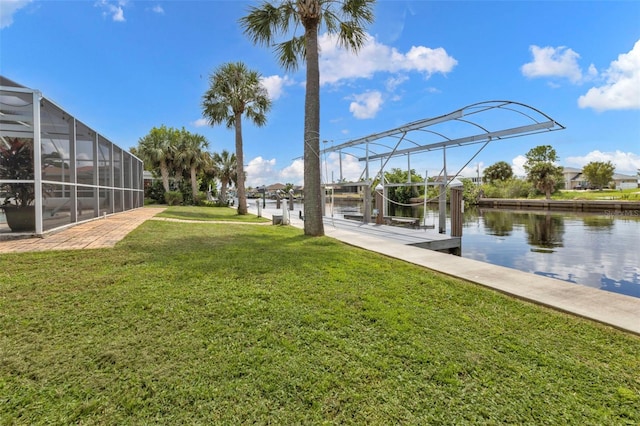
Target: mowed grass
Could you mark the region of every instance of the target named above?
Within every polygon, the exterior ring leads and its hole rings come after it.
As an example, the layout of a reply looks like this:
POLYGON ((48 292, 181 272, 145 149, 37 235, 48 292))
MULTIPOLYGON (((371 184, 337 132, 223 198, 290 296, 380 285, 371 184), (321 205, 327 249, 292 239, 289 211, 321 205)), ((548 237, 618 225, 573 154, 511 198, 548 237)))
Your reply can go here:
POLYGON ((113 249, 0 255, 0 424, 375 424, 554 424, 607 425, 640 423, 640 337, 517 300, 483 288, 325 238, 309 238, 293 227, 147 221, 113 249))
POLYGON ((595 190, 563 190, 555 192, 552 196, 552 199, 563 200, 609 200, 632 201, 640 201, 640 188, 635 188, 633 189, 617 190, 613 189, 595 190))
POLYGON ((264 218, 260 218, 252 214, 242 215, 237 215, 237 209, 231 208, 207 207, 208 208, 189 206, 172 206, 172 207, 158 214, 157 217, 171 218, 175 219, 188 220, 213 221, 249 222, 268 222, 269 220, 264 218))

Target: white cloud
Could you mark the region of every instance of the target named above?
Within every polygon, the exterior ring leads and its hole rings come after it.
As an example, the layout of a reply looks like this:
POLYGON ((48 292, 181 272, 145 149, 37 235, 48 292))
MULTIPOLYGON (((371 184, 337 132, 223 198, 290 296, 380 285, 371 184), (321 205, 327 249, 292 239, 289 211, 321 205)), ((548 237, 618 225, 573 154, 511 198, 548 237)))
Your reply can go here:
POLYGON ((385 84, 386 91, 393 92, 397 89, 396 88, 409 79, 408 76, 404 75, 399 75, 397 76, 388 78, 385 84))
MULTIPOLYGON (((548 46, 543 48, 532 44, 529 48, 533 56, 533 61, 525 64, 521 68, 523 75, 530 78, 545 77, 562 77, 567 78, 574 83, 580 83, 583 78, 582 70, 578 64, 579 54, 569 48, 562 46, 556 48, 548 46)), ((591 66, 589 72, 595 71, 595 67, 591 66)))
POLYGON ((353 114, 355 118, 364 119, 374 118, 377 113, 380 109, 383 102, 381 93, 377 91, 367 91, 367 92, 353 96, 354 102, 351 103, 349 109, 353 114))
POLYGON ((480 162, 475 165, 472 165, 464 167, 460 172, 459 177, 470 178, 476 178, 479 172, 481 178, 483 176, 484 170, 485 169, 484 162, 480 162))
POLYGON ((581 168, 588 163, 595 161, 599 161, 603 162, 610 161, 615 167, 617 173, 636 175, 638 169, 640 169, 640 155, 634 153, 618 151, 612 152, 602 152, 598 150, 590 152, 584 156, 567 157, 565 161, 566 165, 574 167, 581 168))
POLYGON ((584 108, 592 108, 599 111, 629 109, 640 109, 640 40, 638 40, 630 52, 619 55, 617 60, 613 61, 607 71, 603 73, 606 79, 606 83, 599 87, 593 87, 584 95, 579 97, 578 102, 579 107, 584 108))
POLYGON ((127 4, 128 0, 119 0, 115 1, 109 0, 98 0, 95 4, 96 7, 101 7, 103 10, 103 16, 111 16, 111 19, 115 22, 125 22, 124 11, 123 7, 127 4))
MULTIPOLYGON (((275 159, 265 159, 259 156, 251 160, 244 169, 247 175, 246 184, 249 187, 255 187, 263 185, 270 185, 276 183, 291 183, 295 185, 304 185, 304 159, 295 159, 288 165, 281 169, 277 169, 277 163, 275 159)), ((357 158, 349 155, 343 154, 341 163, 338 152, 334 152, 323 156, 321 164, 323 182, 336 181, 340 180, 340 162, 342 166, 342 177, 348 181, 355 181, 361 176, 364 166, 357 158)))
POLYGON ((446 50, 441 47, 433 49, 425 46, 413 46, 405 55, 396 49, 377 42, 373 36, 368 35, 367 40, 362 48, 355 54, 338 46, 335 36, 325 33, 319 37, 320 55, 320 72, 321 84, 336 84, 344 80, 362 78, 370 78, 377 72, 397 73, 414 71, 423 73, 427 79, 433 74, 438 73, 446 74, 452 71, 458 61, 447 54, 446 50))
POLYGON ((1 0, 0 13, 0 29, 10 26, 13 22, 13 17, 18 10, 24 7, 28 4, 32 2, 32 0, 1 0))
POLYGON ((190 123, 196 127, 204 127, 209 125, 209 121, 207 119, 203 118, 200 118, 190 123))
POLYGON ((282 169, 276 169, 277 163, 275 159, 265 159, 259 156, 251 160, 244 169, 247 175, 246 186, 255 187, 263 185, 270 185, 276 183, 292 183, 295 185, 302 185, 304 174, 304 163, 302 159, 296 159, 288 166, 282 169))
MULTIPOLYGON (((457 60, 447 54, 445 48, 431 48, 423 46, 414 46, 405 54, 400 52, 396 49, 377 42, 374 36, 367 35, 367 40, 357 54, 338 46, 336 37, 325 33, 319 37, 319 47, 320 85, 330 84, 337 85, 346 80, 367 79, 372 78, 374 74, 384 72, 392 74, 385 83, 386 90, 392 92, 400 85, 410 78, 405 73, 412 72, 422 73, 427 80, 434 73, 449 74, 457 64, 457 60)), ((275 100, 281 96, 285 86, 293 85, 297 83, 287 77, 281 77, 274 75, 263 79, 263 83, 267 89, 271 98, 275 100)), ((351 111, 355 114, 363 114, 362 118, 369 118, 366 105, 358 100, 351 104, 351 111)), ((382 102, 380 98, 378 108, 382 102)))
POLYGON ((155 5, 151 10, 156 13, 160 14, 164 14, 165 12, 162 6, 160 5, 155 5))
POLYGON ((342 178, 347 181, 355 181, 359 179, 364 169, 364 163, 362 163, 356 158, 350 155, 342 154, 342 160, 340 160, 340 154, 337 152, 332 152, 322 157, 322 168, 323 182, 339 182, 342 168, 342 178))
POLYGON ((295 185, 302 185, 304 180, 304 161, 301 159, 295 159, 291 164, 280 171, 278 175, 281 183, 292 183, 295 185))
POLYGON ((290 86, 296 83, 286 75, 284 78, 277 75, 273 75, 268 77, 262 77, 261 80, 262 85, 265 87, 271 100, 277 100, 282 94, 285 86, 290 86))
POLYGON ((523 155, 518 155, 518 156, 512 159, 512 169, 515 176, 522 177, 526 175, 526 172, 524 168, 524 164, 525 164, 527 160, 525 156, 523 155))
POLYGON ((449 56, 444 48, 439 48, 433 49, 422 46, 413 46, 404 58, 399 58, 400 62, 396 65, 408 70, 416 70, 424 72, 429 76, 434 73, 438 72, 447 73, 458 63, 455 59, 449 56))
POLYGON ((256 157, 250 161, 244 169, 247 177, 246 180, 246 186, 254 187, 264 185, 269 185, 278 182, 279 178, 279 172, 275 169, 276 161, 275 159, 268 160, 261 157, 256 157))

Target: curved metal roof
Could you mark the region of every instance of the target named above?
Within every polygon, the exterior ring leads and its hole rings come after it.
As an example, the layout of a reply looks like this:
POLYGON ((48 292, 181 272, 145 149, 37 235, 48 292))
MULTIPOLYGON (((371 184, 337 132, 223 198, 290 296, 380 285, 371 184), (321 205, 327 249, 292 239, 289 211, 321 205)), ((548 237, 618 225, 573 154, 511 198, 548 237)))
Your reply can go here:
POLYGON ((411 153, 432 151, 450 147, 463 146, 565 129, 562 125, 543 112, 523 103, 504 100, 495 100, 475 103, 441 116, 414 121, 396 128, 373 134, 324 149, 320 154, 339 151, 347 152, 352 148, 357 148, 361 145, 366 145, 368 153, 373 153, 364 157, 357 157, 361 162, 381 158, 390 158, 411 153), (369 144, 377 146, 375 151, 369 149, 369 144), (378 147, 382 147, 384 151, 379 151, 378 147))

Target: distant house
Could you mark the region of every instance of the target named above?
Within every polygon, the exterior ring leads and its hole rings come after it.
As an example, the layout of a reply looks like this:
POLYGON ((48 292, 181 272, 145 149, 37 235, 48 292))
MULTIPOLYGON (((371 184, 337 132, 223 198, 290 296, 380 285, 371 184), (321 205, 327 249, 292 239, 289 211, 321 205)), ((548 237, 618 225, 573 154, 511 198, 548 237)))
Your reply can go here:
POLYGON ((585 177, 583 176, 582 169, 573 168, 569 167, 564 167, 563 172, 564 188, 568 190, 584 189, 588 187, 589 184, 585 177))
POLYGON ((286 187, 286 185, 280 183, 276 183, 266 187, 267 195, 267 196, 272 195, 276 195, 274 194, 278 191, 283 191, 286 187))
MULTIPOLYGON (((565 189, 575 190, 578 189, 587 189, 592 187, 582 172, 582 169, 568 167, 564 167, 563 170, 565 189)), ((638 177, 636 176, 615 173, 612 178, 612 181, 616 189, 631 189, 640 187, 638 181, 638 177)))
POLYGON ((150 187, 156 179, 157 181, 158 179, 159 178, 154 178, 153 173, 150 171, 144 170, 143 173, 144 188, 150 187))
POLYGON ((629 189, 640 188, 640 184, 639 184, 637 176, 618 174, 614 174, 612 179, 615 184, 615 189, 629 189))

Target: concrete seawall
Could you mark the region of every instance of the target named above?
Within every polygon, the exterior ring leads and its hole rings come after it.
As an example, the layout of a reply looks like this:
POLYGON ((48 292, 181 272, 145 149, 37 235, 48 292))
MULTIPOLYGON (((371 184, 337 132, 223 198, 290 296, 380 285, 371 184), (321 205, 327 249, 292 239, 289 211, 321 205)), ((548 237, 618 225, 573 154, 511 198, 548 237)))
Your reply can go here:
POLYGON ((608 200, 561 200, 521 199, 511 199, 482 198, 478 200, 478 207, 493 208, 525 209, 548 210, 573 211, 598 212, 623 212, 631 216, 640 216, 640 202, 636 201, 608 200))

